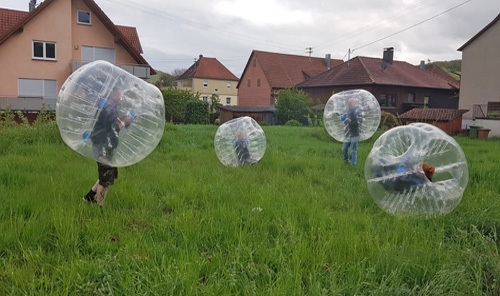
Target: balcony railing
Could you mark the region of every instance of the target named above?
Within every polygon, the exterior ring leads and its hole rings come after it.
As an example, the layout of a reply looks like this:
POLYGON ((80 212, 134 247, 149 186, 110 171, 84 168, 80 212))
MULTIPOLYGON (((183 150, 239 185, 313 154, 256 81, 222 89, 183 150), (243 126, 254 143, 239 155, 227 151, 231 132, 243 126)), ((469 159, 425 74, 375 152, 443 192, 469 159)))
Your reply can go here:
POLYGON ((37 112, 43 109, 48 110, 46 111, 51 111, 55 110, 57 99, 56 97, 0 97, 0 110, 5 111, 10 105, 10 110, 14 111, 31 112, 37 112))
MULTIPOLYGON (((117 63, 115 65, 123 69, 129 73, 133 75, 142 79, 146 79, 150 78, 150 68, 148 65, 132 64, 125 64, 117 63)), ((72 61, 71 64, 71 73, 72 73, 84 65, 90 63, 90 61, 72 61)))

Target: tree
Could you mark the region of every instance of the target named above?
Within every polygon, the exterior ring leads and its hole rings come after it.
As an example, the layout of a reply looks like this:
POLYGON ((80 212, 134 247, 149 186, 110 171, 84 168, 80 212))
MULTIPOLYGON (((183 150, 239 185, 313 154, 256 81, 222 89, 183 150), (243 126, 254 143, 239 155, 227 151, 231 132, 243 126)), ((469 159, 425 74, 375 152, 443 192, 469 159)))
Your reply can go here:
POLYGON ((220 100, 218 95, 213 93, 210 99, 210 103, 209 108, 210 108, 210 112, 214 112, 216 106, 220 104, 220 100))
POLYGON ((164 99, 166 120, 172 122, 186 122, 186 106, 188 102, 193 101, 199 101, 199 94, 196 95, 189 91, 185 90, 179 90, 174 88, 170 88, 167 90, 163 90, 162 93, 164 99))
POLYGON ((282 124, 290 120, 296 120, 302 123, 307 122, 306 116, 311 112, 310 105, 311 107, 311 102, 304 91, 293 88, 291 89, 284 89, 280 91, 278 97, 276 105, 276 109, 275 113, 279 120, 282 124))
POLYGON ((175 87, 177 78, 181 75, 187 70, 183 69, 176 69, 171 72, 171 74, 167 73, 157 70, 157 74, 153 75, 147 81, 155 85, 160 89, 168 87, 175 87))

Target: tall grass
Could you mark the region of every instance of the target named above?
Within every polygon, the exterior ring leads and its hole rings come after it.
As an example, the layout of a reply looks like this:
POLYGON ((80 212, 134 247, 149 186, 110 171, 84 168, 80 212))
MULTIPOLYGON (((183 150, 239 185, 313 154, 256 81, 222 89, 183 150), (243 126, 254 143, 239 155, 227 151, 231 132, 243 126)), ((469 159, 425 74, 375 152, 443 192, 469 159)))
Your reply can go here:
POLYGON ((80 200, 97 178, 96 164, 73 151, 62 142, 54 123, 29 126, 0 126, 0 295, 385 295, 500 295, 500 276, 499 235, 500 226, 499 157, 500 141, 482 141, 457 138, 469 162, 470 180, 462 202, 451 214, 433 219, 399 218, 386 214, 375 205, 368 193, 363 174, 363 165, 376 137, 360 143, 358 150, 359 165, 355 167, 344 166, 341 154, 341 144, 332 139, 323 128, 264 127, 268 147, 261 162, 253 166, 230 168, 221 165, 213 149, 214 126, 167 126, 162 140, 154 152, 138 164, 120 169, 119 178, 111 188, 103 210, 80 200))

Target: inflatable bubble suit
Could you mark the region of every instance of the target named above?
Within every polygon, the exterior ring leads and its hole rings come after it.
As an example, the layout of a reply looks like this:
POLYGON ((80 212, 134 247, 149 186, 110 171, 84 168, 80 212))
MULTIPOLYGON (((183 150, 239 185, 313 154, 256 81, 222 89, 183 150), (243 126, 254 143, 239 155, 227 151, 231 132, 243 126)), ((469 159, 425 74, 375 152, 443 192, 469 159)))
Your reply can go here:
POLYGON ((369 154, 365 164, 365 176, 370 194, 377 205, 386 212, 397 215, 419 215, 429 217, 449 213, 459 204, 468 181, 468 169, 465 156, 461 148, 454 139, 438 128, 432 125, 423 123, 412 123, 412 124, 391 129, 378 138, 369 154))
POLYGON ((368 91, 360 89, 350 90, 337 93, 331 96, 326 105, 324 111, 324 125, 329 134, 338 141, 343 142, 350 141, 352 136, 352 131, 356 130, 355 134, 359 134, 358 141, 362 141, 371 137, 377 129, 380 123, 381 113, 379 104, 376 98, 368 91), (347 122, 351 116, 355 120, 351 123, 347 122))
POLYGON ((165 125, 165 113, 163 97, 158 88, 105 61, 96 61, 83 66, 69 76, 61 88, 56 105, 56 119, 62 138, 67 145, 78 153, 102 163, 117 167, 129 166, 143 159, 154 150, 162 136, 165 125))
POLYGON ((266 148, 266 142, 265 133, 256 121, 250 117, 240 117, 226 122, 219 127, 216 133, 214 141, 215 149, 217 156, 223 165, 236 167, 242 165, 257 163, 264 155, 266 148))

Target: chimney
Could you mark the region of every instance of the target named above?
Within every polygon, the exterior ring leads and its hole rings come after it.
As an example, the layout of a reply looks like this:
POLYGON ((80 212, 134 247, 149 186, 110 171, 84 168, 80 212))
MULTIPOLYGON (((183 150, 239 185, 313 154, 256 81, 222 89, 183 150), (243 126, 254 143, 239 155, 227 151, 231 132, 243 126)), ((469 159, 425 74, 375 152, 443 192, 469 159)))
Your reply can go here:
POLYGON ((326 54, 325 57, 325 65, 326 65, 328 70, 330 70, 331 62, 331 54, 326 54))
POLYGON ((425 70, 425 60, 421 60, 420 63, 420 69, 425 70))
POLYGON ((200 60, 203 56, 201 53, 199 56, 199 58, 200 60))
POLYGON ((392 47, 388 47, 390 48, 384 48, 383 57, 383 61, 385 61, 387 63, 392 65, 393 63, 394 48, 392 47))
POLYGON ((29 12, 33 11, 36 7, 36 0, 30 0, 29 5, 29 12))

